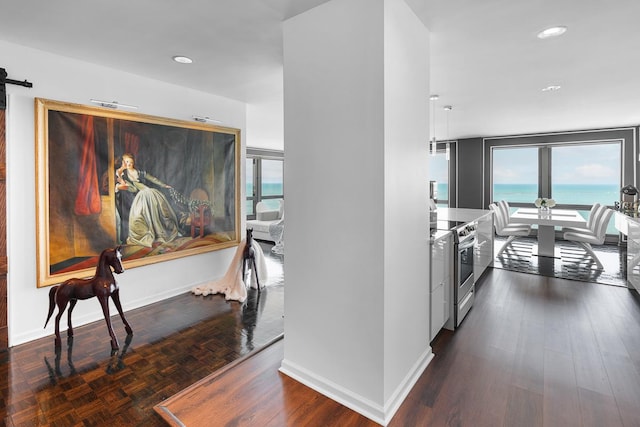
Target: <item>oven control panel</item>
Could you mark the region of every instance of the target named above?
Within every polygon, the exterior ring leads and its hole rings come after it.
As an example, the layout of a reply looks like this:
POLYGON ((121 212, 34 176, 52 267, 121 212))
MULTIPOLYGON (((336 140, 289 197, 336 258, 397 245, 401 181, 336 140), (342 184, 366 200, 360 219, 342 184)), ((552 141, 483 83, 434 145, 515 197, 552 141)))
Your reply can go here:
POLYGON ((457 243, 472 241, 475 239, 477 226, 476 222, 471 222, 463 225, 457 228, 454 236, 457 243))
POLYGON ((473 223, 469 223, 458 229, 458 235, 461 237, 468 236, 474 234, 477 228, 477 225, 474 221, 473 223))

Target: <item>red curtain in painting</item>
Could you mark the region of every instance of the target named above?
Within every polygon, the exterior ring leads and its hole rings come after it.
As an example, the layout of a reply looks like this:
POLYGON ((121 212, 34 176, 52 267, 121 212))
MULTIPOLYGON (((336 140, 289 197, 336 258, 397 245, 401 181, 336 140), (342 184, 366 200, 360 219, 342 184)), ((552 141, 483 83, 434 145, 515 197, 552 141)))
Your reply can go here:
POLYGON ((125 153, 131 153, 136 157, 138 153, 139 147, 139 143, 140 139, 138 135, 127 132, 125 132, 125 136, 124 140, 125 144, 125 153))
POLYGON ((101 204, 97 173, 96 156, 94 141, 94 137, 93 116, 85 115, 82 118, 82 139, 80 142, 80 164, 78 184, 78 190, 75 203, 75 213, 78 215, 89 215, 101 212, 101 204))

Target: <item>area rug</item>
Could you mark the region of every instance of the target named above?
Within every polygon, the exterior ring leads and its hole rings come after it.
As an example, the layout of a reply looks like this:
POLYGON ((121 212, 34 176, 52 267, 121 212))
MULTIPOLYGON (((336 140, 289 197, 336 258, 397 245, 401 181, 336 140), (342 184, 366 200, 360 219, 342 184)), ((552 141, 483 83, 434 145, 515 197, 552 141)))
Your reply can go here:
MULTIPOLYGON (((522 237, 514 240, 499 256, 494 259, 494 267, 508 270, 552 277, 610 285, 626 287, 626 246, 608 245, 592 246, 604 268, 600 270, 592 259, 584 250, 569 242, 560 241, 556 243, 556 258, 540 257, 534 255, 537 245, 537 239, 529 237, 522 237)), ((506 238, 496 236, 494 247, 494 254, 504 245, 506 238)))

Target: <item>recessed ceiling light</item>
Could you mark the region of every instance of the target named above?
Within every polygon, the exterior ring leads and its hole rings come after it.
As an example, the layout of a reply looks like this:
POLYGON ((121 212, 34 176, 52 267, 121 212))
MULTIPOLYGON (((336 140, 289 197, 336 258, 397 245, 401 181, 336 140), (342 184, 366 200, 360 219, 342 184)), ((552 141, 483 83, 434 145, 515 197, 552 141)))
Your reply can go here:
POLYGON ((557 91, 558 90, 562 87, 558 85, 551 85, 542 89, 543 92, 557 91))
POLYGON ((438 100, 439 99, 439 95, 435 94, 432 95, 431 94, 429 99, 432 101, 438 100))
POLYGON ((194 61, 190 58, 185 56, 174 56, 173 59, 176 62, 184 64, 189 64, 193 62, 194 61))
POLYGON ((543 30, 538 33, 537 36, 539 39, 543 39, 555 37, 559 36, 563 34, 567 31, 567 27, 565 26, 556 26, 554 27, 550 27, 543 30))

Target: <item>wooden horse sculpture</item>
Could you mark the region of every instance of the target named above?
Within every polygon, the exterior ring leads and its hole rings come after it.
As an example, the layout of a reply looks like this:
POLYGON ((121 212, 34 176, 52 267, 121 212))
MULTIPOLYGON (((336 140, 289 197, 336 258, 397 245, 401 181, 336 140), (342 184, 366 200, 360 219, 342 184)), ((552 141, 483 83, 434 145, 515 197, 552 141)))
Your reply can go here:
POLYGON ((243 253, 242 262, 242 275, 243 281, 246 280, 246 272, 248 268, 251 268, 253 271, 257 286, 258 292, 260 292, 261 288, 259 281, 258 272, 256 264, 256 257, 255 250, 253 247, 253 239, 252 235, 253 229, 248 227, 247 231, 246 242, 243 253))
POLYGON ((69 302, 68 319, 68 337, 73 337, 73 330, 71 320, 72 311, 78 300, 82 300, 97 297, 101 305, 111 339, 111 346, 114 350, 118 348, 118 341, 113 331, 109 314, 108 297, 112 298, 123 322, 128 335, 132 335, 132 330, 124 316, 119 297, 119 289, 112 272, 111 267, 118 275, 124 271, 121 261, 121 246, 114 248, 106 249, 102 252, 99 258, 95 276, 91 278, 84 279, 72 278, 59 285, 52 287, 49 293, 49 307, 48 316, 45 324, 45 328, 54 311, 54 305, 58 305, 58 313, 55 319, 55 347, 59 348, 61 344, 59 329, 60 318, 69 302))

